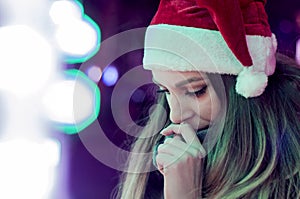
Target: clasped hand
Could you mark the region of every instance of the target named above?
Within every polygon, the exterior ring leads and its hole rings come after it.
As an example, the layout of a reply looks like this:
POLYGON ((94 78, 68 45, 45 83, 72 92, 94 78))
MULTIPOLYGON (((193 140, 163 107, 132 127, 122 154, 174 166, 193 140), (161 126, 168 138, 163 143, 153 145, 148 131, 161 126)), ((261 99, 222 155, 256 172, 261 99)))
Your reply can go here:
POLYGON ((172 124, 160 132, 162 135, 167 136, 164 143, 158 146, 158 152, 156 157, 156 161, 159 171, 163 174, 164 178, 164 198, 167 199, 186 199, 184 198, 193 199, 197 199, 201 198, 202 167, 203 158, 206 154, 205 150, 197 137, 195 130, 188 124, 183 123, 181 124, 172 124))

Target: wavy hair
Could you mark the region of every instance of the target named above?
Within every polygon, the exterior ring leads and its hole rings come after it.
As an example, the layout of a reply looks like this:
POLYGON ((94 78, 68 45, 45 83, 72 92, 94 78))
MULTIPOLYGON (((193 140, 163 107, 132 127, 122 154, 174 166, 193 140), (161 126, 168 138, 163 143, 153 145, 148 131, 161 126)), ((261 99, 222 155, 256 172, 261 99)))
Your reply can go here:
MULTIPOLYGON (((222 133, 218 138, 215 145, 205 158, 204 164, 202 188, 202 198, 225 198, 229 199, 244 198, 278 199, 289 198, 300 198, 300 70, 295 62, 289 58, 277 53, 277 64, 275 73, 269 77, 268 85, 264 93, 258 97, 246 99, 235 92, 235 76, 227 75, 222 75, 227 101, 227 107, 225 121, 222 133)), ((162 191, 150 193, 146 191, 147 187, 157 186, 149 180, 149 172, 141 172, 152 169, 152 160, 133 156, 128 158, 126 169, 131 172, 124 172, 121 177, 118 192, 115 197, 124 199, 163 198, 163 187, 159 187, 162 191)), ((140 135, 148 135, 154 132, 159 132, 165 126, 169 124, 170 120, 160 121, 161 109, 157 109, 152 112, 146 128, 143 129, 140 135)), ((156 134, 148 138, 137 138, 132 147, 133 152, 143 152, 150 153, 157 142, 161 139, 161 135, 156 134)), ((157 98, 157 103, 165 107, 169 111, 168 105, 164 96, 157 98)), ((212 80, 213 74, 208 74, 209 79, 212 80)))

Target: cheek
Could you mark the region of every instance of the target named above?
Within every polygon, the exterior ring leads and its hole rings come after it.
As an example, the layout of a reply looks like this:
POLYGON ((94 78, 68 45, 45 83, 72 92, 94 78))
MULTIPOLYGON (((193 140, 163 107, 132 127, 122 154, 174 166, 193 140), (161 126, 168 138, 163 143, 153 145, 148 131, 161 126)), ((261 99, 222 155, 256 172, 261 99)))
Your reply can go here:
POLYGON ((212 112, 211 104, 210 100, 206 102, 198 102, 198 106, 197 113, 200 118, 204 120, 210 121, 211 120, 211 116, 212 112))

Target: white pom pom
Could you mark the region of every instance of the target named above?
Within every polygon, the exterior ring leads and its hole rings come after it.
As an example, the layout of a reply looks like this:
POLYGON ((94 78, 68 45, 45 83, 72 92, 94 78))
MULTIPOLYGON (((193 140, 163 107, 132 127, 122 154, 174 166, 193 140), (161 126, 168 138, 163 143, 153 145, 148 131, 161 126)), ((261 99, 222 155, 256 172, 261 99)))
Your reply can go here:
POLYGON ((255 71, 252 70, 252 67, 245 67, 238 75, 237 79, 236 88, 235 88, 237 93, 245 97, 246 98, 251 97, 255 97, 261 95, 264 91, 267 85, 268 79, 267 75, 263 72, 259 72, 255 71))

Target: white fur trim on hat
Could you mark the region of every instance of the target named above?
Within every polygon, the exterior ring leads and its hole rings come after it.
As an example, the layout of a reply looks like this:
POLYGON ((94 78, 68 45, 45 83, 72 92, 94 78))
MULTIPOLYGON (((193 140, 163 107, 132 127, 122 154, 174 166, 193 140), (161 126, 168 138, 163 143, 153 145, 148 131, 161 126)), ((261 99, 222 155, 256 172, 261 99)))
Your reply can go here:
POLYGON ((238 74, 237 79, 237 81, 235 89, 236 89, 236 92, 240 94, 246 98, 251 97, 255 97, 260 95, 264 92, 265 88, 267 85, 268 79, 267 75, 263 72, 258 72, 250 70, 253 68, 245 68, 238 74))
POLYGON ((157 25, 152 25, 147 28, 145 40, 144 58, 143 60, 144 68, 150 70, 155 69, 177 71, 197 71, 224 74, 238 75, 236 88, 237 92, 245 97, 254 97, 261 94, 266 86, 268 76, 274 73, 276 61, 275 60, 275 55, 277 44, 275 36, 270 37, 266 37, 255 35, 246 35, 247 44, 254 66, 248 67, 243 66, 235 56, 227 45, 219 31, 190 27, 162 24, 157 25))

